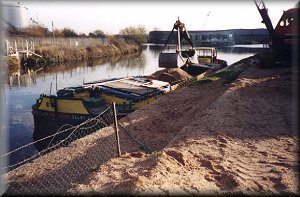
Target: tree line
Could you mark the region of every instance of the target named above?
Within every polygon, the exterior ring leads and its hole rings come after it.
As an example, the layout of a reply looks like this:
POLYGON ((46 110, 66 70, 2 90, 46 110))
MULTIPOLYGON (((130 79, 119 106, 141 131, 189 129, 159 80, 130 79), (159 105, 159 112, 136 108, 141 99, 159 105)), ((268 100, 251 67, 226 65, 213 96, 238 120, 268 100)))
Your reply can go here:
MULTIPOLYGON (((21 30, 17 30, 12 28, 8 28, 7 30, 7 34, 10 35, 25 35, 35 37, 63 37, 67 38, 72 37, 83 37, 102 38, 106 38, 111 36, 104 33, 102 30, 98 29, 94 31, 87 34, 83 33, 78 33, 74 30, 73 29, 68 27, 61 29, 54 29, 53 31, 49 31, 49 29, 44 27, 40 25, 33 25, 21 30)), ((115 36, 120 36, 125 38, 129 38, 134 40, 140 43, 144 43, 147 42, 148 38, 148 34, 146 28, 142 25, 137 25, 139 26, 135 26, 125 27, 126 28, 120 30, 118 35, 115 36)))

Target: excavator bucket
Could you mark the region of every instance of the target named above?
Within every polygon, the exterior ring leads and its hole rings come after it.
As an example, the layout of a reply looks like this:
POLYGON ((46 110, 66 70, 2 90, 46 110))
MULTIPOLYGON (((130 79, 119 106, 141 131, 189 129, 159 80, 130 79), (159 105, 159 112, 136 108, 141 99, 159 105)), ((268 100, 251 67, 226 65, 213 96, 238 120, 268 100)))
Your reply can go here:
POLYGON ((197 56, 195 52, 194 48, 189 35, 185 27, 184 23, 180 23, 179 17, 178 19, 175 23, 172 30, 169 35, 164 47, 164 49, 165 49, 172 36, 172 34, 175 28, 177 31, 177 38, 178 44, 177 42, 176 52, 164 52, 162 51, 159 55, 159 67, 168 68, 179 68, 187 64, 193 64, 198 63, 197 56), (181 50, 181 45, 180 43, 182 38, 183 38, 187 39, 190 44, 192 48, 193 49, 185 50, 181 50))
POLYGON ((185 51, 177 52, 170 53, 172 52, 161 52, 159 55, 159 67, 168 68, 179 68, 185 65, 186 64, 194 64, 198 63, 197 56, 195 52, 195 50, 189 50, 185 51))
POLYGON ((169 53, 163 52, 162 51, 159 55, 159 61, 158 63, 159 67, 168 68, 178 68, 184 65, 185 65, 186 61, 180 54, 175 52, 173 53, 167 52, 169 53))

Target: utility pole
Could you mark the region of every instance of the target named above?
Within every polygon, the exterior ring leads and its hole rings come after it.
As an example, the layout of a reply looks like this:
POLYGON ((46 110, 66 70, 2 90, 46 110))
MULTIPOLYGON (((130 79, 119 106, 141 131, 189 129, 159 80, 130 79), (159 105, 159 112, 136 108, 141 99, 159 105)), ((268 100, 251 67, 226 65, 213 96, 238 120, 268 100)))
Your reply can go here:
POLYGON ((55 42, 55 35, 54 30, 53 19, 52 21, 52 28, 53 38, 53 42, 55 42))

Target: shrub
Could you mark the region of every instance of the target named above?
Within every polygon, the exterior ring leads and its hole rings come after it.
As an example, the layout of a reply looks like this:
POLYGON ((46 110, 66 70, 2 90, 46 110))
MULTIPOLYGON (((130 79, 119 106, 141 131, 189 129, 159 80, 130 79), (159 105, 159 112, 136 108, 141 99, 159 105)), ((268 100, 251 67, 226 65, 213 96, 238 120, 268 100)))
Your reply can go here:
POLYGON ((140 43, 146 43, 148 39, 148 35, 145 27, 141 25, 139 25, 136 27, 131 26, 120 30, 120 35, 127 36, 125 37, 130 38, 140 43))

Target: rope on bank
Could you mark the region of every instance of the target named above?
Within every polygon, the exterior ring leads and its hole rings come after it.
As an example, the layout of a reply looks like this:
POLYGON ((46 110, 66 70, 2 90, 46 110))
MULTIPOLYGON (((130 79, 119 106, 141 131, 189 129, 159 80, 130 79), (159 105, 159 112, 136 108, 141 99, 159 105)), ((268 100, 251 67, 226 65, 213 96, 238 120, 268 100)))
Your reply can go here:
POLYGON ((141 149, 142 149, 147 153, 152 153, 153 151, 153 150, 138 140, 132 136, 128 130, 120 123, 118 123, 128 136, 134 141, 139 144, 141 149))

